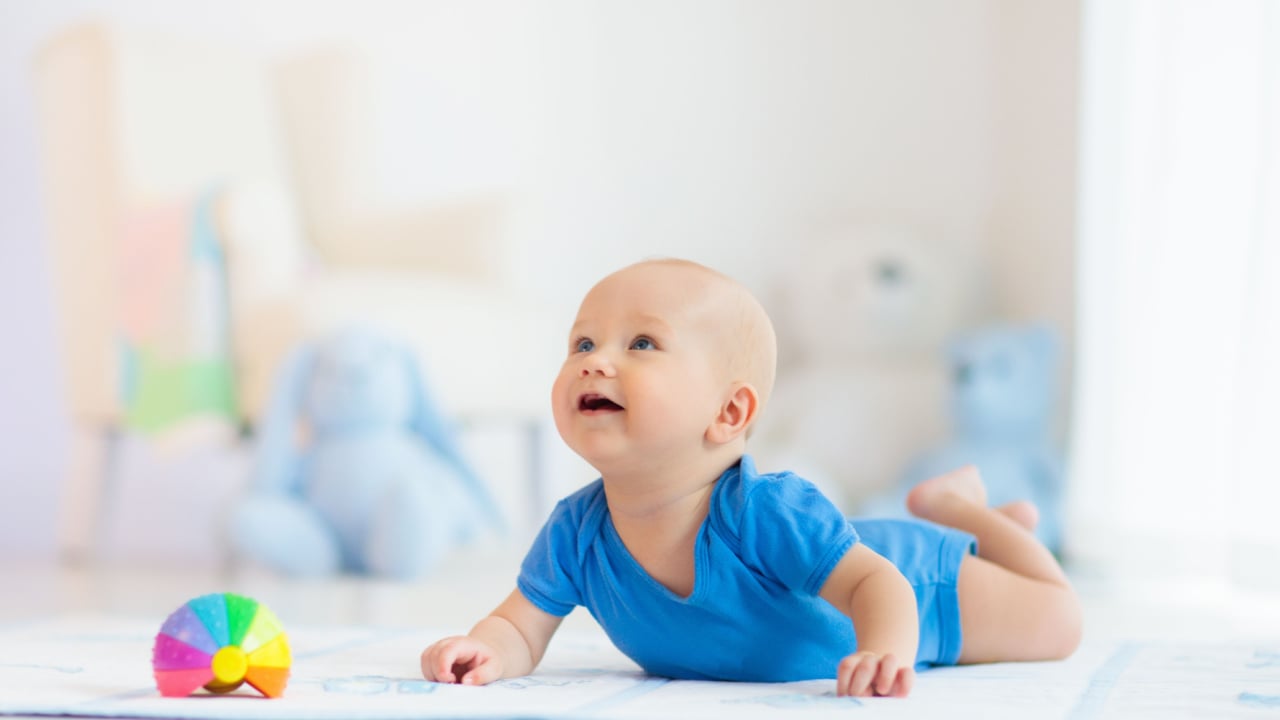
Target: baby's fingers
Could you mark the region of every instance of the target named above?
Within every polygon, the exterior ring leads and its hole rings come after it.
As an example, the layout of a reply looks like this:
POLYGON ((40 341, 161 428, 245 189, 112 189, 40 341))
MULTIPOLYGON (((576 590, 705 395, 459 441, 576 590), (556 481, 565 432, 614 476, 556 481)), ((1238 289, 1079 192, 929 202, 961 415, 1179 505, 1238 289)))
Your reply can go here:
POLYGON ((900 687, 903 679, 910 683, 915 674, 909 667, 902 667, 897 658, 891 654, 881 658, 873 685, 874 690, 878 696, 889 696, 906 697, 906 693, 910 692, 910 684, 904 688, 900 687))
POLYGON ((867 696, 871 695, 905 697, 911 690, 914 680, 914 668, 903 665, 892 653, 881 657, 865 652, 852 654, 841 661, 837 670, 837 694, 841 696, 867 696))
POLYGON ((469 649, 463 638, 448 638, 434 644, 424 651, 421 662, 423 674, 425 679, 436 682, 454 683, 459 681, 454 671, 455 665, 468 663, 475 655, 474 649, 469 649))
POLYGON ((838 666, 837 675, 837 694, 843 696, 859 696, 869 694, 868 689, 876 675, 877 661, 875 657, 867 654, 856 653, 843 659, 838 666))
POLYGON ((465 685, 484 685, 494 681, 501 677, 502 668, 496 659, 491 657, 483 659, 462 675, 458 682, 465 685))
POLYGON ((422 653, 420 661, 422 674, 426 680, 436 682, 448 682, 438 670, 440 655, 442 654, 441 643, 437 643, 430 646, 422 653))
POLYGON ((915 675, 914 668, 910 667, 903 667, 898 674, 898 679, 893 688, 890 694, 894 697, 907 697, 913 687, 915 675))

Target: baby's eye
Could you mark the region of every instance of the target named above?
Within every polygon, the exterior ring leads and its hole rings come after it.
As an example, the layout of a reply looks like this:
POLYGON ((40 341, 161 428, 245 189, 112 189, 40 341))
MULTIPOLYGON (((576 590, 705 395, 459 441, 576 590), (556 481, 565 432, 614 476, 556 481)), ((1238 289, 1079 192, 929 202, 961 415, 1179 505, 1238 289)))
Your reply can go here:
POLYGON ((574 352, 589 352, 595 349, 593 341, 588 338, 579 338, 574 345, 574 352))
POLYGON ((641 336, 633 340, 629 349, 638 350, 651 350, 656 348, 654 342, 649 338, 641 336))

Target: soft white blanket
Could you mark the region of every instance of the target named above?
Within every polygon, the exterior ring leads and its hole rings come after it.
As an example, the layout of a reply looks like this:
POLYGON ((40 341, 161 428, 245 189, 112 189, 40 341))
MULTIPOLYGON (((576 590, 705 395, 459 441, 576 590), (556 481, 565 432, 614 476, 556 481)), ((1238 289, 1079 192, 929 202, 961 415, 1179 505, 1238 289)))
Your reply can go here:
POLYGON ((200 692, 190 698, 160 698, 151 677, 150 651, 159 624, 135 617, 93 613, 19 622, 0 628, 0 714, 201 718, 354 718, 512 717, 581 718, 815 718, 859 715, 962 718, 1077 718, 1264 717, 1280 713, 1280 645, 1089 642, 1065 662, 1004 664, 931 670, 921 674, 909 699, 852 699, 833 696, 833 681, 763 684, 670 681, 646 676, 611 646, 601 632, 567 628, 558 634, 536 674, 476 688, 423 682, 417 666, 419 650, 444 633, 434 629, 330 625, 286 627, 293 651, 292 677, 282 699, 259 698, 248 686, 227 697, 200 692))

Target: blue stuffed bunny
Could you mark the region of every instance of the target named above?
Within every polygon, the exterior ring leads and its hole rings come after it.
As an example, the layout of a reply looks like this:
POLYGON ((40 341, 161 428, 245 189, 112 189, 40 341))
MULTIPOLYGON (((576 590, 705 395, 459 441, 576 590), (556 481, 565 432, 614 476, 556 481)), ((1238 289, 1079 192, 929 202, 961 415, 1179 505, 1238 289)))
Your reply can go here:
POLYGON ((422 577, 482 523, 501 530, 502 523, 496 505, 462 456, 441 415, 431 401, 413 353, 390 339, 354 328, 305 345, 294 352, 279 372, 274 394, 259 426, 256 461, 249 491, 230 516, 232 542, 242 554, 289 576, 315 576, 347 571, 407 579, 422 577))
POLYGON ((920 481, 967 464, 977 465, 987 487, 990 505, 997 506, 1016 500, 1031 500, 1041 512, 1036 535, 1055 552, 1060 544, 1062 460, 1050 437, 1057 393, 1058 341, 1053 331, 1043 325, 986 327, 953 339, 947 346, 947 360, 951 375, 951 410, 955 436, 948 444, 923 452, 910 462, 894 496, 871 504, 866 510, 876 514, 902 514, 906 492, 920 481))

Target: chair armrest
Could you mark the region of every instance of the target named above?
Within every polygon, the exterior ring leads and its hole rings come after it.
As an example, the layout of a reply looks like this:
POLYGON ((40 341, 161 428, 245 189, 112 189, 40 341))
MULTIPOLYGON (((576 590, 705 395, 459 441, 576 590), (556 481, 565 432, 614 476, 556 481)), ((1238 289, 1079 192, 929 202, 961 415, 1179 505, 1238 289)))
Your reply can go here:
POLYGON ((510 256, 506 243, 507 199, 498 193, 460 199, 450 203, 400 209, 354 217, 334 226, 314 228, 314 244, 326 266, 365 270, 380 269, 413 270, 484 283, 500 284, 509 279, 503 259, 510 256))

